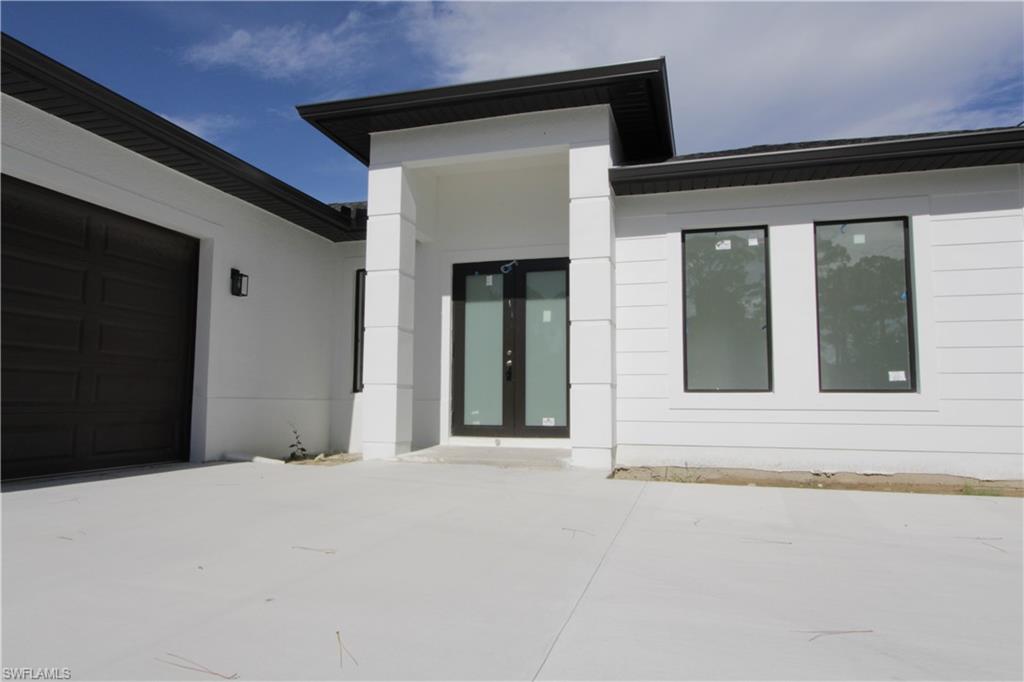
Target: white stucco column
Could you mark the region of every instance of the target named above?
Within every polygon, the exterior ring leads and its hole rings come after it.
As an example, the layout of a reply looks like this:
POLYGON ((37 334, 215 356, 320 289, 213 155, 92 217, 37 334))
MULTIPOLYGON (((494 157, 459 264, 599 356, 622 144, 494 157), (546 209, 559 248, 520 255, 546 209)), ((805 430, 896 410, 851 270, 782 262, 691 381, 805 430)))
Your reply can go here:
POLYGON ((363 376, 363 456, 368 459, 387 459, 410 450, 412 428, 415 261, 416 228, 414 212, 404 171, 400 166, 372 168, 369 173, 366 260, 365 346, 363 376))
POLYGON ((610 145, 606 143, 570 146, 570 428, 573 466, 610 469, 613 464, 615 441, 615 348, 614 291, 615 283, 613 198, 607 172, 612 162, 610 145))

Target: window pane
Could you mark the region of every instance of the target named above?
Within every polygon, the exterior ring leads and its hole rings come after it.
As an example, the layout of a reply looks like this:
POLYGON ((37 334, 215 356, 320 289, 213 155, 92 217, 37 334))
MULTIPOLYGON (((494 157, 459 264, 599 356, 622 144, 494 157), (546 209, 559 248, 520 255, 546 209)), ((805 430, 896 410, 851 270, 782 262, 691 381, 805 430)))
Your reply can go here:
POLYGON ((464 350, 464 405, 463 424, 468 425, 502 425, 503 418, 503 277, 499 275, 480 275, 466 276, 464 350))
POLYGON ((566 388, 567 274, 565 270, 527 272, 525 276, 525 414, 527 426, 567 426, 566 388))
POLYGON ((691 391, 712 390, 768 391, 771 387, 769 360, 768 301, 766 259, 766 230, 761 228, 684 233, 685 331, 686 389, 691 391))
POLYGON ((819 224, 815 226, 816 246, 819 343, 819 361, 822 390, 908 391, 914 388, 911 341, 909 332, 910 300, 906 265, 906 226, 903 220, 819 224))
POLYGON ((358 269, 356 273, 355 290, 355 305, 353 360, 353 392, 357 393, 363 391, 363 368, 364 346, 365 289, 366 269, 358 269))

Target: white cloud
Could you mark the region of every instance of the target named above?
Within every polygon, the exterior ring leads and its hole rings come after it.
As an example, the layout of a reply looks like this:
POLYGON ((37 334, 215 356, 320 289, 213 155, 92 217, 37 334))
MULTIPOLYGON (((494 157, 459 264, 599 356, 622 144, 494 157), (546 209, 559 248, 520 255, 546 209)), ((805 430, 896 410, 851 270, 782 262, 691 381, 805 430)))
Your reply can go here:
POLYGON ((1017 3, 880 3, 741 4, 651 3, 458 3, 444 6, 414 5, 406 8, 408 39, 438 63, 438 79, 445 83, 545 72, 663 55, 667 57, 678 151, 687 152, 763 143, 1015 124, 1024 117, 1024 102, 1019 101, 1024 43, 1024 5, 1017 3))
POLYGON ((224 114, 205 113, 192 116, 175 116, 164 114, 159 114, 164 118, 198 136, 208 140, 213 140, 239 126, 239 121, 233 116, 224 114))
POLYGON ((219 40, 192 46, 185 51, 185 60, 203 68, 231 66, 241 68, 266 79, 282 79, 323 76, 324 71, 342 72, 356 64, 359 50, 369 44, 370 38, 361 31, 362 18, 359 12, 352 10, 340 24, 328 29, 316 28, 300 23, 251 29, 236 28, 219 40))

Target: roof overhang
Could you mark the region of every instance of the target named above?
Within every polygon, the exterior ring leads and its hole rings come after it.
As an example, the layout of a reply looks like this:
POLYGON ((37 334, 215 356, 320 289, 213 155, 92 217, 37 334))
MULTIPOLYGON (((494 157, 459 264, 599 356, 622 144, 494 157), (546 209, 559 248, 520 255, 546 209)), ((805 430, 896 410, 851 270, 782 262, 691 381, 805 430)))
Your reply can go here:
POLYGON ((615 167, 610 170, 610 180, 618 196, 810 181, 860 176, 1004 164, 1024 162, 1024 127, 911 137, 893 140, 813 147, 754 153, 741 153, 677 158, 663 163, 615 167))
POLYGON ((342 241, 365 238, 360 228, 338 211, 76 72, 4 33, 2 39, 2 91, 31 105, 109 140, 154 161, 267 211, 333 241, 342 241))
POLYGON ((661 58, 592 68, 458 85, 299 106, 298 111, 302 117, 364 164, 369 164, 371 133, 519 114, 605 104, 610 106, 618 130, 624 163, 637 163, 662 161, 673 156, 674 146, 665 60, 661 58))

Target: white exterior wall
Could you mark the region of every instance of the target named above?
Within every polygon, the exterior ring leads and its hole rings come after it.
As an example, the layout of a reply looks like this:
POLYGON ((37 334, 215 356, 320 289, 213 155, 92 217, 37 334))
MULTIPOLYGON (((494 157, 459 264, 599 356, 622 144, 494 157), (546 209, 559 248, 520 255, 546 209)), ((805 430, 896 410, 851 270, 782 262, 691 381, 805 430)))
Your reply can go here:
POLYGON ((332 405, 332 382, 341 380, 342 371, 332 371, 332 346, 337 348, 336 334, 344 335, 335 321, 352 318, 351 295, 345 296, 334 283, 354 246, 332 243, 312 233, 4 94, 2 100, 2 169, 4 173, 199 239, 200 253, 191 460, 209 461, 229 452, 284 457, 291 437, 288 423, 294 421, 310 451, 328 448, 333 405, 337 424, 334 444, 345 444, 344 394, 332 405), (232 297, 229 292, 229 269, 236 266, 251 277, 248 298, 232 297))
POLYGON ((1020 166, 1005 166, 617 198, 616 203, 618 430, 617 464, 740 467, 774 470, 946 473, 991 478, 1022 478, 1024 406, 1024 222, 1020 166), (820 394, 818 388, 813 221, 883 217, 909 215, 919 392, 914 394, 820 394), (768 224, 774 391, 762 394, 687 394, 683 389, 681 230, 768 224))
POLYGON ((332 451, 362 452, 362 392, 353 392, 355 321, 355 286, 357 270, 365 267, 365 241, 340 243, 335 246, 339 253, 339 259, 333 269, 335 298, 332 304, 333 324, 331 339, 332 356, 329 446, 332 451))

